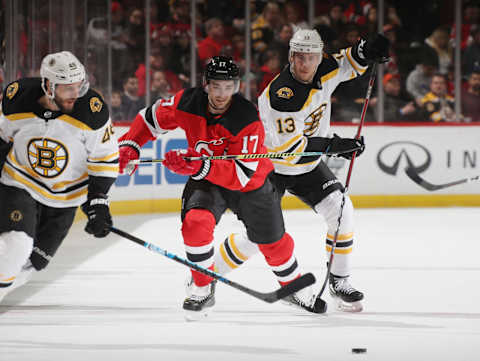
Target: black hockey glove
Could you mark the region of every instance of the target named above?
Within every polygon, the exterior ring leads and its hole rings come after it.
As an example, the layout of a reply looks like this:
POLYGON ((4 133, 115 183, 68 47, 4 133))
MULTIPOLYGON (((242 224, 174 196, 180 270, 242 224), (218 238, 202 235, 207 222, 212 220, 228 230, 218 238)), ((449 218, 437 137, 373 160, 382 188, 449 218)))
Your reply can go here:
POLYGON ((384 63, 389 61, 389 52, 390 42, 388 38, 381 34, 376 34, 365 40, 361 40, 358 49, 359 56, 364 59, 368 63, 384 63))
POLYGON ((88 200, 82 206, 82 211, 88 216, 88 221, 85 227, 86 232, 100 238, 107 236, 110 232, 110 226, 112 226, 112 220, 111 215, 109 209, 109 203, 106 195, 102 194, 94 194, 96 195, 89 196, 88 200))
POLYGON ((335 134, 331 140, 328 150, 330 152, 338 152, 341 157, 348 159, 352 159, 354 153, 356 152, 356 157, 363 153, 365 147, 363 135, 360 139, 350 138, 342 138, 335 134), (348 150, 358 148, 358 150, 350 151, 348 150))

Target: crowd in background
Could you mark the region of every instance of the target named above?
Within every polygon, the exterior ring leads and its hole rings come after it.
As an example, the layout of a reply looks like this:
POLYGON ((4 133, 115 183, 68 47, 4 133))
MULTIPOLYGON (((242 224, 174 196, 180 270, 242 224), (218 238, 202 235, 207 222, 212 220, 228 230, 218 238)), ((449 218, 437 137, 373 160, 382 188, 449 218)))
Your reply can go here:
MULTIPOLYGON (((202 68, 213 55, 230 55, 240 66, 244 79, 250 79, 250 95, 253 102, 267 85, 288 63, 288 43, 294 32, 300 28, 307 28, 307 1, 251 1, 251 32, 252 62, 249 77, 245 77, 245 0, 198 1, 195 35, 197 42, 195 59, 191 59, 191 12, 189 0, 151 0, 150 17, 150 75, 145 64, 145 9, 137 4, 145 2, 130 0, 113 0, 111 6, 111 39, 107 35, 107 20, 105 16, 90 16, 85 33, 88 46, 85 62, 91 85, 105 94, 104 86, 107 82, 105 68, 102 64, 106 58, 106 44, 110 42, 112 53, 112 92, 109 100, 113 121, 131 121, 137 112, 146 105, 147 76, 150 84, 150 99, 167 98, 191 83, 190 65, 193 60, 197 65, 197 84, 201 84, 202 68)), ((384 90, 384 122, 417 121, 426 122, 480 122, 480 3, 476 1, 464 1, 462 5, 461 51, 462 67, 462 116, 457 119, 454 109, 454 69, 455 27, 453 23, 454 1, 433 0, 422 2, 393 0, 385 5, 383 32, 391 41, 390 60, 385 66, 382 82, 384 90)), ((353 45, 361 37, 366 38, 378 31, 378 13, 375 1, 354 0, 315 1, 314 27, 320 34, 325 44, 325 51, 331 53, 353 45)), ((367 74, 354 81, 343 83, 332 96, 332 121, 337 122, 351 122, 360 116, 369 76, 367 74)), ((379 111, 377 97, 373 96, 367 119, 375 120, 379 111)), ((22 38, 25 43, 20 43, 20 51, 28 46, 28 39, 22 38)), ((241 91, 245 92, 245 81, 241 82, 241 91)), ((0 68, 0 84, 3 82, 0 68)))

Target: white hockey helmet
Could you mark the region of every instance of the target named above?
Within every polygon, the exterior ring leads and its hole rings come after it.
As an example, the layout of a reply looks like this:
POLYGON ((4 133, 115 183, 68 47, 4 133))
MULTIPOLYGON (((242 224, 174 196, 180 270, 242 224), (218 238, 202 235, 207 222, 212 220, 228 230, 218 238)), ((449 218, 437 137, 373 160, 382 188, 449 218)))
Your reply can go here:
POLYGON ((322 54, 324 46, 324 44, 319 34, 316 30, 304 29, 300 29, 295 32, 289 43, 290 49, 290 56, 293 52, 310 53, 317 53, 322 54))
POLYGON ((57 84, 72 84, 78 82, 82 82, 80 90, 79 97, 83 96, 88 91, 89 85, 86 75, 85 69, 81 62, 69 51, 63 51, 61 52, 49 54, 43 58, 40 70, 40 75, 42 78, 42 88, 47 96, 53 99, 55 95, 55 88, 57 84), (46 88, 46 80, 49 79, 49 89, 51 93, 50 95, 46 88))

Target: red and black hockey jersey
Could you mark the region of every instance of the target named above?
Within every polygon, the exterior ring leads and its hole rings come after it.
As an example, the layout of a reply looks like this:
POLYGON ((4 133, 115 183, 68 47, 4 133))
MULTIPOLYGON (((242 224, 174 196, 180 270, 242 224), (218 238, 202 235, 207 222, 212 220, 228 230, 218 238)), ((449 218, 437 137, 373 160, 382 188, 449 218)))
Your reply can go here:
MULTIPOLYGON (((235 94, 232 98, 231 105, 225 113, 218 115, 213 115, 208 112, 208 96, 202 87, 184 89, 169 99, 160 99, 151 106, 140 111, 130 129, 125 135, 120 138, 120 144, 126 144, 142 146, 146 141, 179 127, 185 131, 189 147, 204 155, 210 156, 215 155, 259 153, 266 153, 267 149, 264 145, 265 132, 256 107, 241 95, 235 94)), ((246 192, 259 188, 265 181, 266 176, 273 170, 273 166, 269 159, 261 159, 231 160, 212 160, 207 174, 203 178, 224 188, 246 192)))

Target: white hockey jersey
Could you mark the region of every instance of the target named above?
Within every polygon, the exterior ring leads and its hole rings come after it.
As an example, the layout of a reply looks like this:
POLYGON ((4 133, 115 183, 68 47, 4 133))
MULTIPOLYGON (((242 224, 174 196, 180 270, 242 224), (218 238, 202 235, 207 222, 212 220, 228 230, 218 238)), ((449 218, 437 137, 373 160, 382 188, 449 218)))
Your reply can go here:
MULTIPOLYGON (((303 152, 308 144, 308 137, 329 137, 331 106, 330 97, 340 83, 354 78, 366 72, 367 66, 362 66, 352 53, 352 48, 347 48, 334 55, 324 53, 322 61, 318 68, 314 78, 312 84, 304 84, 294 79, 288 66, 267 86, 258 99, 259 112, 266 131, 265 144, 270 152, 303 152)), ((320 157, 292 157, 288 158, 271 160, 274 164, 276 173, 287 175, 294 175, 306 173, 314 169, 320 161, 320 157)))
POLYGON ((89 176, 111 177, 116 178, 118 173, 118 146, 109 117, 108 109, 101 96, 93 90, 89 90, 86 95, 78 99, 72 112, 68 114, 43 108, 37 101, 43 94, 40 78, 24 78, 10 84, 5 90, 0 117, 0 137, 7 142, 13 142, 13 146, 8 154, 1 173, 0 183, 24 189, 36 200, 45 205, 58 208, 78 206, 86 200, 89 176))

